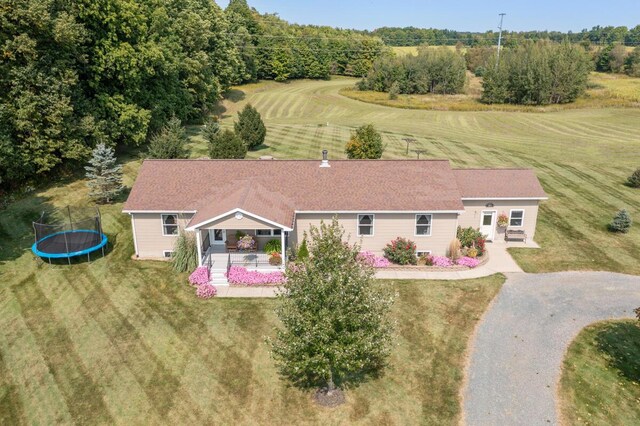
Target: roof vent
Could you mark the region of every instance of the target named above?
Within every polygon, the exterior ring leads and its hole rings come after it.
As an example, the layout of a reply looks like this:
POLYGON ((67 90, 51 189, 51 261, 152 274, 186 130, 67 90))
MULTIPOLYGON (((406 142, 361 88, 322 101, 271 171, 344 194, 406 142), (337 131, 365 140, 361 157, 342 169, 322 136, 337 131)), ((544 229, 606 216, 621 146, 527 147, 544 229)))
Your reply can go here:
POLYGON ((322 154, 323 158, 320 167, 331 167, 328 160, 328 152, 326 149, 322 151, 322 154))

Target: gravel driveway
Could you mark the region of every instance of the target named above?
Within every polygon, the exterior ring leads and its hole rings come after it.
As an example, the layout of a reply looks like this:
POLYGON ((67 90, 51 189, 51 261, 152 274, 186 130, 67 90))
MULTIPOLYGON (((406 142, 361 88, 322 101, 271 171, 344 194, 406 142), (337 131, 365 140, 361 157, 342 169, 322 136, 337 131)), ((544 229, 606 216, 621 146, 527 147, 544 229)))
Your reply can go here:
POLYGON ((565 272, 545 274, 507 274, 508 278, 501 291, 479 325, 471 349, 463 404, 464 420, 469 425, 534 425, 559 424, 556 409, 556 393, 563 359, 566 348, 581 329, 598 320, 634 316, 633 309, 640 306, 640 277, 602 272, 565 272))

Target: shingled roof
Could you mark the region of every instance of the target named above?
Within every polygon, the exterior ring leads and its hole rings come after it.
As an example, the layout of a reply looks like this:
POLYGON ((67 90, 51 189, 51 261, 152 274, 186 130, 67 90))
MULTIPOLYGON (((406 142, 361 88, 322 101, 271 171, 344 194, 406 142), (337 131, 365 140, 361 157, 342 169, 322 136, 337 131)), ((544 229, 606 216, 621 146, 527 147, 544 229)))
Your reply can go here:
POLYGON ((534 171, 530 169, 454 169, 453 172, 455 176, 462 198, 480 198, 484 199, 497 198, 520 198, 545 199, 547 196, 542 187, 534 171))
POLYGON ((123 212, 196 212, 189 225, 196 225, 234 210, 239 209, 285 227, 292 228, 295 212, 368 212, 399 211, 420 212, 464 210, 461 198, 466 197, 537 197, 545 195, 534 173, 529 170, 452 170, 447 160, 331 160, 330 167, 320 167, 320 161, 314 160, 144 160, 123 212))

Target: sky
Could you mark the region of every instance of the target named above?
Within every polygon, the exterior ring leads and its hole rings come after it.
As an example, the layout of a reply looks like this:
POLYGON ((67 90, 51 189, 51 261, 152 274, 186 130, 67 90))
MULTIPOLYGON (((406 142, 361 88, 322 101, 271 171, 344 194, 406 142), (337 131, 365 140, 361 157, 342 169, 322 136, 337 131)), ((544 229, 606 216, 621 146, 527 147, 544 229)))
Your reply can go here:
MULTIPOLYGON (((526 0, 438 0, 395 0, 248 0, 249 5, 261 12, 278 13, 280 17, 292 23, 323 25, 345 28, 364 29, 373 29, 385 26, 433 28, 463 31, 484 31, 497 28, 499 21, 498 13, 502 12, 506 13, 503 28, 513 31, 538 30, 578 31, 598 25, 626 26, 630 28, 640 24, 640 0, 526 0)), ((226 7, 228 0, 216 0, 222 7, 226 7)))

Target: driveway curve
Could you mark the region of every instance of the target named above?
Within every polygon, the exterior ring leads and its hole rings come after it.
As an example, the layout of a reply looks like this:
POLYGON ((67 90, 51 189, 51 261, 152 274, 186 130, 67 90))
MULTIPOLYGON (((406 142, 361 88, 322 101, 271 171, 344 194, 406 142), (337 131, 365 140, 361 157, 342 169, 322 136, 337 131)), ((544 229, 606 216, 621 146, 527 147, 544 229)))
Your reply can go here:
POLYGON ((507 274, 507 281, 478 326, 471 347, 463 400, 464 422, 469 425, 538 425, 559 424, 559 416, 556 409, 556 394, 564 355, 567 347, 582 328, 596 321, 614 318, 633 317, 633 308, 640 306, 640 277, 602 272, 564 272, 543 274, 507 274))

